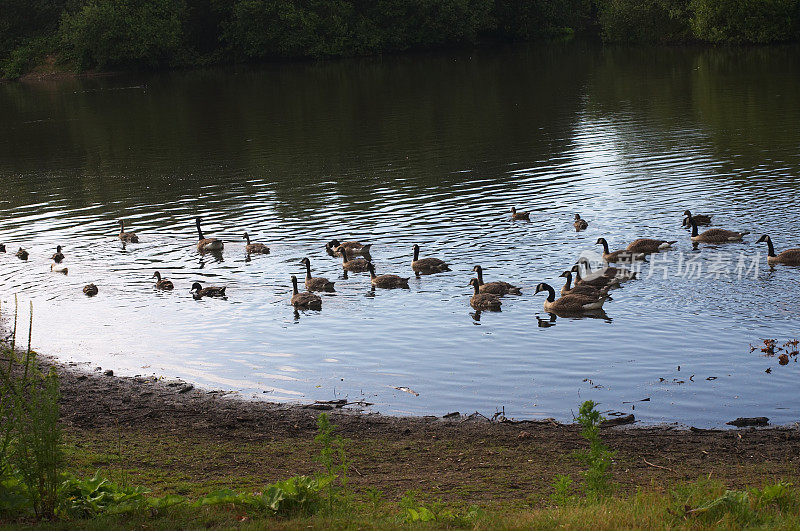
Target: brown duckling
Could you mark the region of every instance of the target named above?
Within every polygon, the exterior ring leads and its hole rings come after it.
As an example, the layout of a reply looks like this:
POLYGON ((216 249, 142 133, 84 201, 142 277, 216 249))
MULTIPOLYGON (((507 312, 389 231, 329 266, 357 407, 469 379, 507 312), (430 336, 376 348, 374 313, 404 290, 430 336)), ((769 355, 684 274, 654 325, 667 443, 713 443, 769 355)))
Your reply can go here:
POLYGON ((483 280, 483 268, 479 265, 474 266, 472 271, 477 273, 477 277, 480 287, 479 291, 482 293, 489 293, 501 296, 508 294, 521 295, 522 293, 520 288, 509 283, 501 281, 497 281, 486 283, 483 280))
POLYGON ((152 277, 157 279, 155 285, 156 289, 167 290, 173 290, 174 286, 172 282, 166 278, 162 279, 160 272, 156 271, 152 277))
POLYGON ((88 296, 92 297, 98 294, 99 291, 97 286, 95 284, 91 283, 86 285, 83 288, 83 293, 88 296))
POLYGON ((474 286, 474 293, 470 300, 470 305, 476 310, 500 311, 502 302, 498 296, 490 293, 479 293, 480 285, 478 279, 474 278, 470 280, 469 285, 474 286))
POLYGON ((334 283, 323 277, 312 277, 311 275, 310 260, 306 257, 301 260, 301 264, 305 265, 306 271, 305 285, 306 289, 312 292, 317 291, 335 292, 334 283))
POLYGON ((573 224, 577 232, 588 229, 588 222, 585 220, 581 218, 580 214, 576 213, 574 218, 575 220, 573 224))
POLYGON ((402 288, 409 289, 409 278, 391 274, 384 274, 376 277, 374 265, 370 262, 368 265, 368 269, 370 273, 371 280, 371 284, 373 287, 389 289, 402 288))
POLYGON ((779 264, 790 265, 800 265, 800 248, 794 248, 785 250, 776 256, 771 237, 765 234, 756 242, 759 243, 766 242, 768 246, 768 251, 767 260, 769 265, 779 264))
POLYGON ((716 228, 707 230, 702 233, 698 232, 697 223, 695 222, 694 217, 690 215, 686 218, 692 229, 691 236, 691 240, 695 242, 712 243, 718 243, 737 242, 742 240, 744 235, 749 234, 749 231, 740 232, 716 228))
POLYGON ((511 220, 525 220, 530 221, 530 212, 524 211, 517 211, 515 207, 511 207, 510 212, 511 210, 511 220))
POLYGON ((246 241, 245 251, 249 254, 269 254, 270 250, 268 246, 264 244, 260 243, 251 243, 249 235, 246 231, 243 236, 246 241))
POLYGON ((293 287, 293 294, 290 300, 289 304, 293 306, 297 309, 304 309, 321 310, 322 306, 322 300, 319 296, 309 292, 298 292, 298 284, 296 276, 292 276, 291 279, 293 287))
POLYGON ((415 273, 428 274, 450 271, 450 269, 447 263, 440 259, 432 257, 419 259, 420 245, 414 244, 413 249, 413 257, 411 267, 415 273))
POLYGON ((197 250, 201 252, 214 252, 223 250, 224 246, 223 242, 216 238, 206 238, 203 233, 201 227, 201 218, 196 216, 196 225, 198 236, 197 250))
POLYGON ((226 287, 221 287, 211 286, 203 288, 199 282, 194 282, 191 287, 190 293, 192 292, 194 298, 199 300, 203 297, 226 297, 226 287))
POLYGON ((0 244, 0 251, 1 253, 5 253, 6 252, 6 248, 5 244, 0 244))
POLYGON ((56 253, 52 256, 52 260, 57 264, 62 262, 64 258, 64 256, 62 252, 62 246, 58 245, 56 249, 56 253))
POLYGON ((554 289, 549 285, 545 283, 541 283, 536 286, 535 293, 547 291, 548 295, 543 305, 545 310, 549 312, 567 314, 578 314, 588 311, 601 310, 604 303, 608 296, 603 294, 599 298, 591 296, 576 294, 568 294, 556 299, 554 289))
POLYGON ((24 249, 20 247, 18 251, 16 252, 15 256, 22 260, 27 260, 29 256, 29 252, 24 249))

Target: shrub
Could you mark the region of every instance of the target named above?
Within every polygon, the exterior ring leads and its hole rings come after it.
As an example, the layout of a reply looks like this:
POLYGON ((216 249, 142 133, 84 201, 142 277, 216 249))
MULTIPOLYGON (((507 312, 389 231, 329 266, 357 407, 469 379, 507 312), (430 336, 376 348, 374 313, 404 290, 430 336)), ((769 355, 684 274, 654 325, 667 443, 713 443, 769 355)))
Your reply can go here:
POLYGON ((592 499, 598 499, 614 490, 609 471, 615 453, 609 450, 599 437, 599 426, 605 419, 595 408, 597 404, 589 399, 581 405, 577 419, 582 427, 581 436, 589 442, 590 446, 589 450, 578 454, 589 467, 583 473, 585 481, 584 489, 588 497, 592 499))
POLYGON ((691 9, 693 13, 692 29, 697 38, 713 43, 764 43, 788 41, 796 36, 795 29, 800 13, 800 1, 796 0, 691 0, 691 9))
POLYGON ((643 43, 659 43, 682 42, 692 38, 687 0, 601 0, 598 5, 598 20, 601 30, 601 37, 606 42, 643 43))
POLYGON ((127 66, 154 67, 171 63, 180 51, 182 40, 182 20, 186 5, 180 0, 90 0, 76 12, 64 14, 59 31, 66 55, 77 62, 79 68, 127 66))
POLYGON ((514 40, 528 40, 560 34, 569 31, 579 31, 588 27, 591 15, 591 2, 587 0, 558 0, 554 1, 540 0, 494 0, 493 15, 495 21, 498 35, 503 38, 514 40))

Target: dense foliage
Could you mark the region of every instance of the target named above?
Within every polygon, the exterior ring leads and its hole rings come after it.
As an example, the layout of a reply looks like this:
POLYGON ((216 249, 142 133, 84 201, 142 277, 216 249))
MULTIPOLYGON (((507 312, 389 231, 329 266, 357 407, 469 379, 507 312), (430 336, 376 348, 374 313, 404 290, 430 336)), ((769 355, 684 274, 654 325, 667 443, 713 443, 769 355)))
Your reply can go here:
POLYGON ((0 76, 14 77, 49 59, 80 70, 94 68, 157 68, 243 61, 359 55, 457 45, 473 45, 482 40, 527 40, 575 33, 598 34, 606 42, 647 43, 677 43, 692 42, 752 44, 793 41, 800 38, 800 0, 0 0, 0 76))

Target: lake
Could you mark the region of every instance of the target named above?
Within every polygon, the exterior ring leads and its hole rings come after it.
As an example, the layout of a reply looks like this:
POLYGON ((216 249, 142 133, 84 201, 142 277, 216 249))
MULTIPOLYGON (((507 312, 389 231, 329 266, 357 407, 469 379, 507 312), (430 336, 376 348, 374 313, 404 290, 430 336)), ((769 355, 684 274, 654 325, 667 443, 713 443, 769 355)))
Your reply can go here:
POLYGON ((0 85, 0 240, 9 250, 0 256, 0 297, 7 320, 17 294, 26 326, 29 301, 34 307, 33 345, 42 352, 121 375, 177 376, 202 387, 229 390, 248 398, 293 402, 340 399, 370 402, 369 410, 398 415, 440 415, 453 412, 569 420, 581 401, 593 399, 607 412, 632 412, 644 423, 677 422, 709 428, 740 416, 768 416, 773 424, 798 421, 796 355, 786 365, 751 348, 769 337, 786 343, 800 332, 800 267, 767 268, 765 245, 754 243, 762 233, 770 234, 778 250, 800 246, 800 55, 797 47, 725 48, 623 48, 557 43, 373 58, 153 74, 137 74, 0 85), (543 310, 544 294, 533 294, 538 281, 561 287, 559 275, 587 251, 600 252, 599 236, 618 249, 639 236, 677 240, 673 250, 655 255, 641 269, 642 278, 614 291, 601 318, 553 318, 543 310), (410 290, 371 290, 366 272, 343 277, 340 260, 326 255, 324 244, 331 239, 371 241, 377 272, 411 276, 410 290), (293 312, 290 275, 304 275, 301 259, 309 256, 314 273, 336 281, 336 293, 324 294, 322 312, 293 312), (487 280, 504 280, 523 287, 523 295, 504 297, 501 313, 477 313, 469 307, 471 270, 479 263, 487 280), (693 247, 681 222, 684 209, 713 214, 714 227, 751 231, 741 243, 693 247), (416 278, 409 267, 414 243, 427 255, 448 260, 451 272, 416 278), (198 255, 194 217, 201 214, 206 234, 226 241, 222 256, 198 255), (195 301, 188 290, 193 282, 227 286, 228 299, 195 301), (243 232, 271 247, 271 254, 246 256, 243 232), (68 276, 50 272, 50 256, 63 245, 68 276), (125 246, 116 238, 120 218, 142 241, 125 246), (151 276, 156 269, 176 284, 174 292, 155 291, 151 276), (509 207, 530 211, 531 222, 511 222, 509 207), (588 231, 576 233, 571 222, 576 211, 590 222, 588 231), (87 299, 80 290, 93 281, 100 295, 87 299), (20 245, 31 252, 27 262, 13 256, 20 245))

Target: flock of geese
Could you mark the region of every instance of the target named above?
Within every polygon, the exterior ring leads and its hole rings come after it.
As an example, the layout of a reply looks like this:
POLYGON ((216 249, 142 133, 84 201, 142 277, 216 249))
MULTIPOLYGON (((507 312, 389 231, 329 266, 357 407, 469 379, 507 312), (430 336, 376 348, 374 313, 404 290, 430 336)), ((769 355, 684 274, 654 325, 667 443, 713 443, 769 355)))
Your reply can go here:
MULTIPOLYGON (((593 271, 589 259, 583 258, 559 276, 566 279, 558 298, 554 288, 546 283, 538 283, 534 293, 546 292, 544 311, 559 315, 572 315, 601 310, 605 301, 609 300, 609 291, 628 281, 636 279, 638 274, 620 265, 615 267, 608 264, 622 264, 645 260, 647 255, 667 250, 678 241, 643 238, 635 239, 623 249, 611 251, 605 238, 600 237, 596 242, 602 249, 603 268, 593 271)), ((355 241, 339 241, 335 239, 326 244, 325 249, 330 256, 340 258, 344 272, 369 272, 372 287, 384 289, 409 288, 409 278, 393 274, 377 274, 370 255, 371 245, 355 241)), ((501 298, 507 295, 520 295, 522 288, 503 281, 484 282, 482 266, 477 265, 471 270, 477 275, 468 282, 474 291, 469 304, 476 310, 500 311, 502 303, 501 298)), ((306 272, 303 292, 299 290, 297 276, 290 276, 293 288, 289 303, 297 309, 322 310, 322 298, 314 292, 334 292, 334 282, 326 278, 312 276, 310 259, 306 257, 300 261, 306 272)), ((716 228, 699 232, 698 225, 711 225, 711 216, 692 213, 688 209, 684 213, 683 225, 691 228, 691 241, 698 243, 716 243, 739 242, 749 233, 716 228)), ((420 258, 420 247, 414 244, 411 270, 418 276, 450 271, 448 264, 439 258, 431 257, 420 258)), ((772 241, 768 235, 764 235, 756 242, 768 244, 767 262, 771 266, 777 264, 800 265, 800 248, 786 250, 776 255, 772 241)), ((205 237, 201 227, 201 220, 198 216, 195 221, 198 237, 196 248, 201 253, 219 253, 225 248, 221 239, 205 237)), ((190 291, 195 299, 226 296, 226 287, 212 286, 203 287, 199 282, 193 282, 190 291)), ((62 264, 65 258, 61 244, 52 257, 51 272, 67 274, 69 269, 62 264)), ((242 237, 246 242, 245 249, 248 254, 270 254, 269 246, 252 242, 247 231, 242 237)), ((126 232, 124 221, 120 221, 119 239, 125 244, 140 242, 136 232, 126 232)), ((156 271, 153 275, 158 290, 174 290, 174 283, 156 271)), ((577 232, 588 229, 588 222, 575 213, 573 226, 577 232)), ((519 211, 511 207, 511 220, 530 220, 530 213, 519 211)), ((90 297, 100 292, 94 283, 83 286, 83 293, 90 297)), ((22 260, 28 260, 29 252, 20 247, 15 255, 22 260)), ((6 252, 5 244, 0 244, 0 252, 6 252)))

